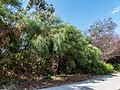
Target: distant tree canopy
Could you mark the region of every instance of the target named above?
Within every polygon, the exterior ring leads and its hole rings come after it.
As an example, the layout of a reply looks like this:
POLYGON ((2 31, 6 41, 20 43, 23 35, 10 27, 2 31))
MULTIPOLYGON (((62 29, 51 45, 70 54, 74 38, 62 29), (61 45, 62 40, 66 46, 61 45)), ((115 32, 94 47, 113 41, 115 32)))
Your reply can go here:
POLYGON ((90 40, 91 43, 99 48, 101 48, 101 49, 103 52, 107 50, 109 48, 110 44, 114 43, 113 42, 112 39, 115 35, 115 32, 114 31, 117 26, 117 24, 112 21, 112 18, 108 18, 106 19, 105 19, 101 21, 97 21, 95 24, 91 25, 89 29, 88 30, 89 34, 91 39, 90 40))
MULTIPOLYGON (((114 62, 118 62, 120 57, 120 46, 119 48, 120 44, 120 39, 119 34, 118 36, 115 32, 115 28, 117 27, 117 24, 112 21, 112 18, 107 18, 109 19, 105 19, 101 21, 97 21, 93 26, 92 24, 88 30, 90 36, 89 40, 90 39, 89 41, 94 45, 101 49, 103 53, 102 56, 104 60, 113 60, 111 61, 114 62)), ((110 61, 108 61, 110 62, 112 62, 110 61)))

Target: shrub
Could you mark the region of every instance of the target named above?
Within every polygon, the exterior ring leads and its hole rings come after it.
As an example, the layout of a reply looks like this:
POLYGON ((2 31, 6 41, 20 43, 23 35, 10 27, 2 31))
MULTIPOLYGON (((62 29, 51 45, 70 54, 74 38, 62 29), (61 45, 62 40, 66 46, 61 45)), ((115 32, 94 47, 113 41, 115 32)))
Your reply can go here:
POLYGON ((59 29, 53 28, 48 31, 46 36, 46 31, 42 32, 41 33, 37 38, 32 40, 32 43, 34 47, 38 52, 40 56, 40 57, 45 58, 47 59, 45 60, 49 62, 49 65, 46 65, 50 67, 48 71, 48 72, 55 73, 75 73, 79 72, 83 73, 100 74, 104 74, 112 71, 112 69, 113 69, 111 65, 104 63, 106 62, 101 61, 101 50, 91 44, 88 43, 88 42, 83 36, 80 31, 75 28, 74 26, 67 24, 61 24, 63 25, 59 26, 59 29))
MULTIPOLYGON (((88 43, 79 30, 77 30, 74 26, 67 24, 61 24, 59 27, 59 29, 54 28, 56 27, 50 29, 48 33, 48 31, 45 31, 41 32, 41 33, 37 38, 32 40, 32 43, 34 47, 38 52, 40 56, 40 57, 45 58, 46 58, 51 66, 50 65, 51 69, 50 70, 52 69, 54 63, 56 63, 56 69, 55 69, 57 73, 64 73, 69 71, 74 70, 79 66, 78 64, 79 62, 84 60, 88 58, 86 58, 86 53, 85 49, 88 43), (47 36, 46 34, 47 32, 47 36)), ((53 69, 52 71, 54 72, 53 69)))
POLYGON ((113 64, 113 66, 116 71, 120 71, 120 64, 113 64))
MULTIPOLYGON (((34 79, 35 77, 39 77, 40 75, 44 75, 46 79, 51 79, 51 77, 50 76, 54 74, 68 73, 72 73, 95 74, 105 74, 111 72, 113 69, 112 65, 106 63, 102 61, 101 60, 101 50, 91 44, 88 43, 88 42, 79 30, 75 27, 69 24, 65 24, 67 23, 64 24, 50 25, 46 28, 45 27, 39 33, 35 34, 32 38, 28 35, 28 37, 26 33, 25 38, 23 34, 23 37, 26 39, 30 38, 32 39, 22 41, 27 44, 23 45, 23 49, 20 49, 15 52, 11 52, 12 50, 4 52, 1 54, 0 55, 1 60, 0 61, 0 75, 1 73, 0 79, 2 80, 1 82, 0 80, 0 84, 2 84, 7 81, 9 84, 8 80, 7 80, 4 79, 10 77, 13 78, 15 77, 26 80, 30 79, 34 79), (4 78, 3 80, 1 78, 5 77, 4 78)), ((12 79, 10 80, 13 82, 16 80, 12 79)), ((32 28, 31 30, 33 30, 34 27, 30 27, 32 28)), ((39 29, 41 30, 40 28, 36 28, 36 30, 39 29)), ((41 23, 38 23, 38 27, 39 25, 41 23)), ((33 25, 37 23, 37 22, 33 24, 33 25)))
POLYGON ((93 61, 95 62, 88 61, 84 61, 84 64, 81 65, 81 70, 80 68, 81 71, 80 72, 85 74, 89 74, 98 75, 107 74, 113 72, 114 69, 112 65, 110 64, 108 64, 103 61, 93 61))
POLYGON ((24 50, 18 53, 8 53, 7 56, 3 54, 3 58, 1 58, 0 63, 0 85, 5 84, 10 84, 10 82, 13 83, 15 82, 16 84, 17 80, 17 79, 14 80, 14 78, 16 78, 26 80, 31 79, 35 79, 35 77, 39 77, 41 75, 45 75, 47 70, 45 71, 43 71, 47 68, 44 68, 48 66, 46 65, 45 64, 45 60, 42 60, 44 59, 38 57, 37 53, 35 52, 36 51, 29 48, 31 50, 24 50))
POLYGON ((113 71, 114 68, 113 67, 111 64, 107 64, 107 63, 101 60, 101 53, 102 55, 101 50, 94 46, 90 44, 89 43, 86 47, 86 55, 87 59, 85 60, 80 61, 80 63, 78 65, 78 69, 76 70, 80 70, 81 73, 89 74, 87 73, 92 74, 107 74, 113 71))
POLYGON ((113 72, 114 68, 111 64, 108 64, 103 61, 97 61, 99 62, 95 62, 94 65, 93 70, 93 74, 101 75, 102 74, 107 74, 113 72))

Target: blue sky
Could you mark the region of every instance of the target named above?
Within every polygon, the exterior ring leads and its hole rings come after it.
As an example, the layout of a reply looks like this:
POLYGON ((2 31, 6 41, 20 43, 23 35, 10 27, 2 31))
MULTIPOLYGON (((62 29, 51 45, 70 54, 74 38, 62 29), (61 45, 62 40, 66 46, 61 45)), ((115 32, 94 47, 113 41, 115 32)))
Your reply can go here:
POLYGON ((116 28, 116 32, 120 34, 119 28, 120 28, 120 0, 45 0, 49 3, 53 4, 55 8, 55 12, 63 21, 68 22, 72 24, 81 30, 86 30, 91 25, 95 23, 95 21, 100 20, 101 20, 108 17, 112 17, 114 22, 118 24, 118 28, 116 28))

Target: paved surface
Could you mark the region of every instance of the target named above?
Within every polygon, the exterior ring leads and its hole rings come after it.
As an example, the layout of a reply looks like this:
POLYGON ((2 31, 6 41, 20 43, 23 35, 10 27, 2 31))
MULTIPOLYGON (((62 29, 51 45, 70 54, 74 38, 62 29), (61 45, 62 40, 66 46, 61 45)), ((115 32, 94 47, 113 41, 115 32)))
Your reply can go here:
POLYGON ((40 90, 119 90, 120 88, 120 73, 116 73, 118 74, 104 75, 106 76, 95 77, 92 79, 84 81, 78 82, 71 84, 64 85, 56 87, 47 88, 43 89, 37 89, 40 90))

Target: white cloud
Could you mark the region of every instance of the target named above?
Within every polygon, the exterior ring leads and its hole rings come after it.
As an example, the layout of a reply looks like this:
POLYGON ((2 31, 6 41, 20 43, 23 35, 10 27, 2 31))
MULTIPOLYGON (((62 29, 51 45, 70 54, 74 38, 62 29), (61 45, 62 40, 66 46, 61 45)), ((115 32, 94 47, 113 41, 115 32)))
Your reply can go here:
POLYGON ((111 13, 114 14, 120 12, 120 6, 116 7, 115 7, 111 13))

